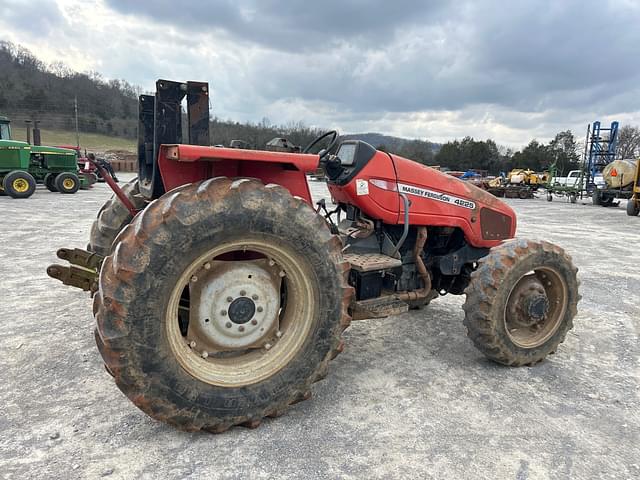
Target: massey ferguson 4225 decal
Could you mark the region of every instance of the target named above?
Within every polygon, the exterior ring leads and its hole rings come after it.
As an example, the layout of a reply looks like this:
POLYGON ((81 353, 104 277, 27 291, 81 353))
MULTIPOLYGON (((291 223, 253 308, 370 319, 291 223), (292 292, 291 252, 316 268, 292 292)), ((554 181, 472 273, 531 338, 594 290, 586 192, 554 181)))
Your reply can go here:
POLYGON ((469 200, 457 197, 452 195, 404 184, 398 183, 399 192, 400 192, 446 203, 469 209, 475 209, 476 207, 475 203, 469 200))

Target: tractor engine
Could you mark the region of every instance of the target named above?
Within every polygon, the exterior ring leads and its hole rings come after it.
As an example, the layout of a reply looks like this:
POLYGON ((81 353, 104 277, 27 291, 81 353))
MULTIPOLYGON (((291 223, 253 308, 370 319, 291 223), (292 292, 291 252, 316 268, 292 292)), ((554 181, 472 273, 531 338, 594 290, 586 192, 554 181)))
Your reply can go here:
POLYGON ((378 312, 383 316, 410 308, 423 306, 440 294, 462 294, 478 259, 487 255, 489 249, 515 234, 515 215, 511 208, 480 189, 430 168, 395 155, 379 151, 362 141, 344 141, 336 153, 324 161, 330 193, 338 207, 333 213, 344 213, 346 218, 333 226, 342 235, 346 257, 352 266, 350 281, 356 292, 357 310, 363 305, 368 306, 362 315, 372 316, 378 312))

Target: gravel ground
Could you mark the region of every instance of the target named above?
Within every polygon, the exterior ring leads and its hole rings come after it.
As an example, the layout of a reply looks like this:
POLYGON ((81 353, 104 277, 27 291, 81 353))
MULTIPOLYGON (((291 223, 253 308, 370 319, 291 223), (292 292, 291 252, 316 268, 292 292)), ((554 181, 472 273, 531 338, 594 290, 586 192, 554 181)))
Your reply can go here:
MULTIPOLYGON (((345 335, 347 349, 332 363, 328 379, 315 385, 312 399, 292 407, 284 417, 266 420, 256 431, 237 427, 222 435, 185 434, 147 418, 121 394, 105 371, 95 345, 89 295, 50 280, 44 272, 59 247, 84 247, 94 214, 110 194, 103 184, 69 197, 39 189, 31 199, 22 202, 0 196, 0 317, 0 477, 5 478, 292 478, 532 478, 640 478, 640 394, 639 369, 640 301, 637 242, 640 219, 627 217, 622 207, 612 208, 545 200, 507 200, 519 214, 519 236, 550 240, 566 248, 580 270, 583 297, 574 329, 555 355, 533 368, 507 368, 487 362, 464 335, 462 297, 441 297, 426 309, 392 318, 355 322, 345 335)), ((327 192, 321 183, 312 183, 316 196, 327 192)))

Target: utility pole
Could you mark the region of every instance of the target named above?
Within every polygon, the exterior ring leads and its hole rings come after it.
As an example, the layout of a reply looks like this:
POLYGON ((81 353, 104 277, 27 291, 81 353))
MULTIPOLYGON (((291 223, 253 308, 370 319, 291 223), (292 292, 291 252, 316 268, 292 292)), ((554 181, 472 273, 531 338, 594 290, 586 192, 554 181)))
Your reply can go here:
POLYGON ((75 96, 74 99, 74 105, 75 121, 76 141, 76 145, 78 148, 80 147, 79 142, 80 144, 79 137, 78 114, 78 109, 77 96, 75 96))

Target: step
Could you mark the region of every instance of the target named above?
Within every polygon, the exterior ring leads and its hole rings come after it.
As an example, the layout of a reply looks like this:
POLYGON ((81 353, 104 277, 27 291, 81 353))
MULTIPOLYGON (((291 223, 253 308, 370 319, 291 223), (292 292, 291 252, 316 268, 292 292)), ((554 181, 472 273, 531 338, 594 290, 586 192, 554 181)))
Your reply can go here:
POLYGON ((401 267, 403 261, 380 253, 344 253, 344 259, 350 263, 352 269, 362 272, 390 269, 401 267))
POLYGON ((409 307, 408 304, 403 301, 398 299, 394 294, 386 296, 370 299, 358 301, 352 304, 352 316, 353 320, 359 320, 373 318, 382 318, 407 312, 409 307))

